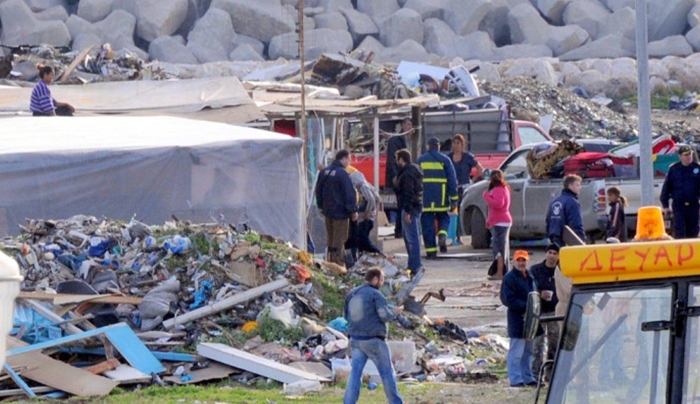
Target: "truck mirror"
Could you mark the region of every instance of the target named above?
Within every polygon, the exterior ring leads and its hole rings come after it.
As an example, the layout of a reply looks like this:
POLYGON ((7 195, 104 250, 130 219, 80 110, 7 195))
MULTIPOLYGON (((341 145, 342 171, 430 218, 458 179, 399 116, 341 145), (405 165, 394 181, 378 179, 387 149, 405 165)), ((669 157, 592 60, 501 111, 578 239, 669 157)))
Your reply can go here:
POLYGON ((482 177, 483 179, 487 179, 490 178, 490 175, 492 171, 490 168, 485 168, 482 173, 482 177))
POLYGON ((582 305, 572 304, 569 309, 568 317, 564 326, 564 333, 562 337, 561 348, 567 351, 571 351, 575 348, 580 331, 583 312, 582 305))
POLYGON ((540 326, 541 304, 540 292, 534 291, 528 294, 524 328, 524 338, 529 341, 534 339, 540 326))

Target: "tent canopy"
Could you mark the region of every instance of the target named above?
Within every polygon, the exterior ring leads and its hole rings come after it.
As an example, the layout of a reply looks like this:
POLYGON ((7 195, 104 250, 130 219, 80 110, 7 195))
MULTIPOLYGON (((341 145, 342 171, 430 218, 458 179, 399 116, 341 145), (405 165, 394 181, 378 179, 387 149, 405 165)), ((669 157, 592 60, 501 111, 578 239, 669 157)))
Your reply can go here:
POLYGON ((80 214, 126 220, 134 216, 147 223, 160 224, 175 214, 179 219, 200 222, 223 221, 234 224, 248 223, 255 230, 291 241, 299 246, 305 246, 305 181, 302 166, 302 143, 299 139, 251 128, 171 117, 18 117, 3 120, 0 147, 0 234, 17 233, 17 225, 24 223, 25 218, 58 219, 80 214))

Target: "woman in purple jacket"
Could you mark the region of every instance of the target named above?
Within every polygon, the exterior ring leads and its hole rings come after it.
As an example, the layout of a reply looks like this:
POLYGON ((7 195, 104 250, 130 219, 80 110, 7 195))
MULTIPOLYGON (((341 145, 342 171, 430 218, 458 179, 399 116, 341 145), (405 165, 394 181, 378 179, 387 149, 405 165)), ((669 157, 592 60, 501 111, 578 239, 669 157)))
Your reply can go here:
POLYGON ((494 255, 494 259, 497 263, 498 269, 496 273, 491 279, 501 279, 507 271, 509 255, 509 234, 512 223, 512 218, 509 211, 511 199, 510 194, 510 186, 506 183, 502 171, 498 170, 493 170, 490 175, 488 189, 482 194, 488 206, 488 216, 486 221, 486 225, 490 230, 492 237, 492 250, 494 255))

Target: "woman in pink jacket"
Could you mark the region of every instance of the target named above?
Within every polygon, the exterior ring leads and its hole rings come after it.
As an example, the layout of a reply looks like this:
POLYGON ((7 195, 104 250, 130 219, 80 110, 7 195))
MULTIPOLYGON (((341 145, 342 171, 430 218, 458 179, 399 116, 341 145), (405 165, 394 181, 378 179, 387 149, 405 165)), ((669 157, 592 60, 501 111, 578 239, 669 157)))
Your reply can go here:
POLYGON ((512 218, 509 211, 511 198, 510 195, 510 187, 504 179, 503 172, 499 170, 493 170, 490 175, 488 189, 482 194, 488 206, 488 214, 486 225, 490 230, 492 237, 492 247, 494 259, 497 263, 498 267, 496 274, 491 278, 501 279, 507 271, 509 255, 509 234, 512 223, 512 218))

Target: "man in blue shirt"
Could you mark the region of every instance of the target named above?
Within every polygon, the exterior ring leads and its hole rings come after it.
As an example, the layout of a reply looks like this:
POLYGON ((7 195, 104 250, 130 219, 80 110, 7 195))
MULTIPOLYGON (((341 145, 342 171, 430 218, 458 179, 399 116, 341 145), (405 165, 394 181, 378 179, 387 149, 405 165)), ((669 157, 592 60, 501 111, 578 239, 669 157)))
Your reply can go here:
POLYGON ((692 161, 692 150, 688 145, 683 145, 678 148, 681 162, 671 165, 663 185, 660 197, 664 213, 673 212, 673 235, 675 239, 692 238, 698 237, 699 229, 700 165, 692 161), (669 210, 669 200, 673 200, 671 208, 669 210))
POLYGON ((550 203, 546 218, 546 233, 551 243, 554 243, 561 247, 565 245, 563 238, 564 227, 569 226, 581 239, 585 241, 586 237, 583 226, 583 219, 578 198, 581 188, 582 178, 577 175, 567 175, 564 179, 561 194, 550 203))
POLYGON ((365 275, 365 283, 351 291, 346 298, 344 306, 344 315, 348 322, 348 333, 352 358, 351 371, 347 384, 344 399, 344 404, 354 404, 358 402, 362 380, 362 373, 368 358, 375 364, 379 372, 389 404, 404 404, 398 392, 389 349, 386 340, 388 331, 386 323, 394 319, 404 311, 398 306, 392 309, 388 307, 385 297, 379 290, 383 285, 385 277, 383 271, 376 267, 368 270, 365 275))

